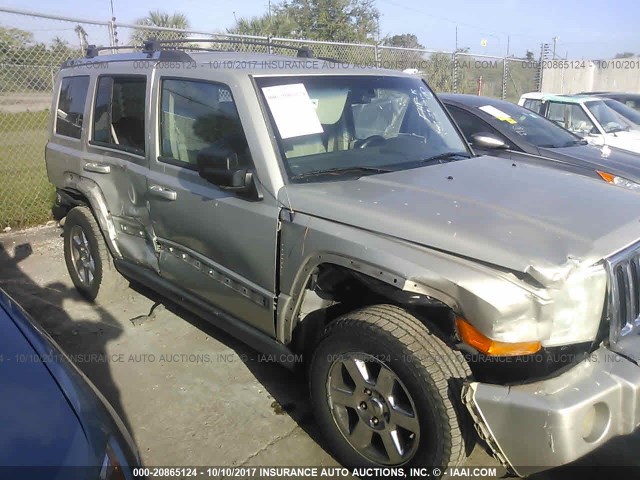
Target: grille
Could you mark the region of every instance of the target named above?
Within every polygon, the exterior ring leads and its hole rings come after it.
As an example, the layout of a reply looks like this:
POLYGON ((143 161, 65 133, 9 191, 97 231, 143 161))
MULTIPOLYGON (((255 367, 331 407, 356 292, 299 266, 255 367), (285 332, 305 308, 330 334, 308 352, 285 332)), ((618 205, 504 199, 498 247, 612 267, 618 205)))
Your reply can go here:
POLYGON ((640 244, 634 246, 615 255, 607 260, 607 266, 609 278, 609 298, 610 342, 613 345, 617 344, 620 340, 632 334, 640 332, 640 244))

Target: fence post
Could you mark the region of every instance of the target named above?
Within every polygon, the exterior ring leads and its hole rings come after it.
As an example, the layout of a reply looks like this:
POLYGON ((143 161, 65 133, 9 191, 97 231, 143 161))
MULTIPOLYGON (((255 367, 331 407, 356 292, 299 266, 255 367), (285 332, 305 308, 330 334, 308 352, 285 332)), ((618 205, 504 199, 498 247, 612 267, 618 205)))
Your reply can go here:
POLYGON ((503 62, 503 69, 502 88, 502 92, 501 96, 502 100, 506 100, 506 95, 507 81, 509 73, 508 65, 508 61, 507 57, 504 57, 503 62))
POLYGON ((453 53, 453 67, 452 71, 453 81, 453 93, 458 93, 457 85, 458 65, 457 51, 453 53))
MULTIPOLYGON (((115 31, 115 23, 112 18, 111 22, 110 20, 107 25, 109 34, 109 42, 111 47, 115 47, 117 44, 116 36, 115 31)), ((114 50, 112 50, 112 54, 113 53, 117 52, 114 50)))
POLYGON ((374 45, 374 55, 375 63, 376 67, 380 68, 381 66, 381 61, 379 48, 379 44, 377 43, 375 44, 374 45))
POLYGON ((541 48, 540 53, 536 82, 537 83, 536 88, 537 91, 540 92, 542 91, 542 84, 543 72, 545 57, 545 48, 544 44, 541 44, 541 48))
POLYGON ((269 54, 273 54, 272 40, 273 36, 269 34, 268 36, 267 34, 268 52, 269 54))

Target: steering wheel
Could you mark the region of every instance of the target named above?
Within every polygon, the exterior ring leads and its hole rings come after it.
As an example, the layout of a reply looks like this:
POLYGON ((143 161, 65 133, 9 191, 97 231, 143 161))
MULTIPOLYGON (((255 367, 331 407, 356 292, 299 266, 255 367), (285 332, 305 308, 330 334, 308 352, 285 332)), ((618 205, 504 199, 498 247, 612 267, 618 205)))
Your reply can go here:
POLYGON ((383 136, 379 135, 372 135, 364 139, 356 142, 356 148, 366 148, 370 146, 381 145, 387 141, 383 136))

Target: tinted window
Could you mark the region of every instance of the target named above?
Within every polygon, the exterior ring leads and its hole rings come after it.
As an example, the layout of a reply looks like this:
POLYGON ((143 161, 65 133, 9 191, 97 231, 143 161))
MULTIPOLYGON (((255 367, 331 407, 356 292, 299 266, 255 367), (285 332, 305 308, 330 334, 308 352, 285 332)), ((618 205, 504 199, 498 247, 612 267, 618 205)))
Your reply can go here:
POLYGON ((542 102, 541 100, 527 99, 524 103, 524 107, 533 111, 537 113, 540 113, 542 102))
POLYGON ((89 82, 89 76, 81 76, 77 77, 68 77, 62 79, 59 99, 57 108, 55 132, 58 134, 79 139, 81 135, 84 111, 89 82))
POLYGON ((640 113, 629 106, 620 102, 616 100, 604 100, 605 104, 616 112, 632 122, 637 126, 640 125, 640 113))
POLYGON ((198 153, 205 148, 218 147, 232 150, 236 155, 238 167, 250 165, 250 155, 246 139, 238 113, 229 88, 224 85, 206 82, 185 80, 166 79, 162 81, 161 94, 160 139, 161 159, 176 161, 195 167, 198 153))
POLYGON ((499 137, 508 143, 506 139, 494 128, 484 121, 476 116, 464 110, 454 107, 447 106, 448 109, 469 143, 473 143, 472 135, 480 133, 490 133, 499 137))
POLYGON ((640 111, 640 100, 627 100, 623 103, 629 107, 634 109, 638 111, 640 111))
POLYGON ((99 144, 128 151, 139 154, 144 154, 145 148, 145 111, 146 77, 100 77, 98 82, 94 114, 93 141, 99 144))
POLYGON ((484 110, 487 114, 492 115, 500 125, 499 130, 508 134, 517 134, 521 140, 538 147, 553 148, 567 147, 579 143, 579 138, 545 118, 525 108, 506 102, 496 103, 491 105, 497 110, 493 110, 490 106, 479 108, 484 110))

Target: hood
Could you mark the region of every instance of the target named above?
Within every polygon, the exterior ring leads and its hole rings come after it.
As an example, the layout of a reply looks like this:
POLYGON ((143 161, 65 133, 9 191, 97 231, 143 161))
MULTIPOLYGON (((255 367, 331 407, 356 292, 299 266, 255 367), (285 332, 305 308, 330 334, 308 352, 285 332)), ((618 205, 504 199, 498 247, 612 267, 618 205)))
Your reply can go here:
POLYGON ((363 177, 353 180, 287 185, 287 192, 280 191, 280 201, 297 211, 339 222, 461 256, 468 257, 512 270, 529 273, 542 283, 549 283, 569 267, 582 262, 592 264, 638 240, 640 236, 640 195, 598 180, 553 169, 531 165, 494 157, 483 156, 444 164, 363 177))
POLYGON ((39 360, 38 354, 0 304, 0 354, 5 359, 0 366, 0 425, 2 425, 0 439, 0 466, 11 466, 47 467, 54 466, 94 466, 96 462, 81 424, 63 392, 45 364, 39 360))
MULTIPOLYGON (((0 465, 22 466, 60 466, 53 477, 51 468, 30 470, 30 478, 73 480, 77 478, 96 478, 102 463, 108 441, 122 465, 137 466, 139 461, 134 443, 119 417, 93 384, 69 360, 51 337, 35 323, 19 305, 0 288, 0 358, 11 358, 11 362, 0 363, 0 426, 0 465)), ((130 471, 124 470, 126 478, 131 478, 130 471)))
POLYGON ((634 152, 640 153, 640 132, 636 131, 623 131, 607 134, 606 133, 604 142, 610 146, 634 152))
POLYGON ((605 171, 640 183, 640 155, 624 150, 616 148, 601 147, 590 145, 576 145, 576 146, 560 148, 539 148, 540 154, 546 157, 591 168, 605 171))

